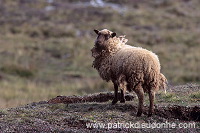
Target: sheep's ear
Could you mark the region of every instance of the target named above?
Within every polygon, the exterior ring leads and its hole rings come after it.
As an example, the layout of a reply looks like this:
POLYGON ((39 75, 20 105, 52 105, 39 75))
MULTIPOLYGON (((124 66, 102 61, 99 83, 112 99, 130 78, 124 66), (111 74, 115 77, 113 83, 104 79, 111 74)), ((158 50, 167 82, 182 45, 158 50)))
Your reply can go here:
POLYGON ((99 30, 94 29, 94 31, 98 36, 99 30))
POLYGON ((116 33, 114 32, 110 35, 113 37, 117 36, 116 35, 116 33))

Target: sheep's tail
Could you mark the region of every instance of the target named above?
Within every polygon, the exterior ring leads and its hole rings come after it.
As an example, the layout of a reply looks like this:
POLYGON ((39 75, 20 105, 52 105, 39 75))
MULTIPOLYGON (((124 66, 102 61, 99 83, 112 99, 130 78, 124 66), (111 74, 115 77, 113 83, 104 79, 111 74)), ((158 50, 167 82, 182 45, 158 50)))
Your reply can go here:
POLYGON ((160 81, 159 82, 160 86, 159 87, 164 89, 165 94, 166 94, 167 80, 165 76, 161 73, 160 74, 160 81))

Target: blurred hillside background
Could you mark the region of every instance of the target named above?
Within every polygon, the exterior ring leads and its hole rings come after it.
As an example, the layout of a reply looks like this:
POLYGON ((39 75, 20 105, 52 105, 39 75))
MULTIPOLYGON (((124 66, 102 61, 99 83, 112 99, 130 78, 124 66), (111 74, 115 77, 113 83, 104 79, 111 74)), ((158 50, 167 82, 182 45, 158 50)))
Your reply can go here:
POLYGON ((93 32, 95 28, 100 30, 106 28, 115 32, 119 35, 125 35, 129 39, 128 44, 145 48, 153 51, 159 56, 162 67, 161 71, 167 78, 170 84, 175 85, 190 83, 200 84, 200 0, 117 0, 24 0, 0 0, 0 108, 13 107, 35 101, 45 100, 60 95, 82 95, 97 92, 112 90, 112 84, 101 80, 96 70, 91 67, 93 59, 90 50, 93 47, 96 36, 93 32))

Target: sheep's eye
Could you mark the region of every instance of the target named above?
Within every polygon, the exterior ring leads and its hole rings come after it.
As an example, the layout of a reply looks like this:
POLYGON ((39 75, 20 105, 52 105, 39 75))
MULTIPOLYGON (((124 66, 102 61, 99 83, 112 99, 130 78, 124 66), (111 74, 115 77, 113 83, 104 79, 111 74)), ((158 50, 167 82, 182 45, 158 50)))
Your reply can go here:
POLYGON ((111 37, 109 35, 105 35, 105 39, 107 40, 111 37))

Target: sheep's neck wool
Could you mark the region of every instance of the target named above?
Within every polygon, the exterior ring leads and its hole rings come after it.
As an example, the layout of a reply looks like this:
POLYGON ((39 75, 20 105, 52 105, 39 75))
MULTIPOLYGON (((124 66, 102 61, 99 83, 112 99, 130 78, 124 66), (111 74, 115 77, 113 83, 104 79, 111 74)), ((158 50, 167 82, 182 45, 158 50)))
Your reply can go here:
POLYGON ((107 42, 106 47, 107 45, 106 50, 102 50, 96 54, 100 56, 97 56, 93 62, 93 65, 92 65, 95 69, 99 70, 99 73, 102 78, 107 81, 111 80, 110 79, 109 77, 111 76, 110 71, 110 67, 112 60, 113 55, 118 51, 125 45, 128 40, 128 39, 125 38, 125 36, 118 36, 120 37, 115 37, 112 39, 108 41, 107 42))

